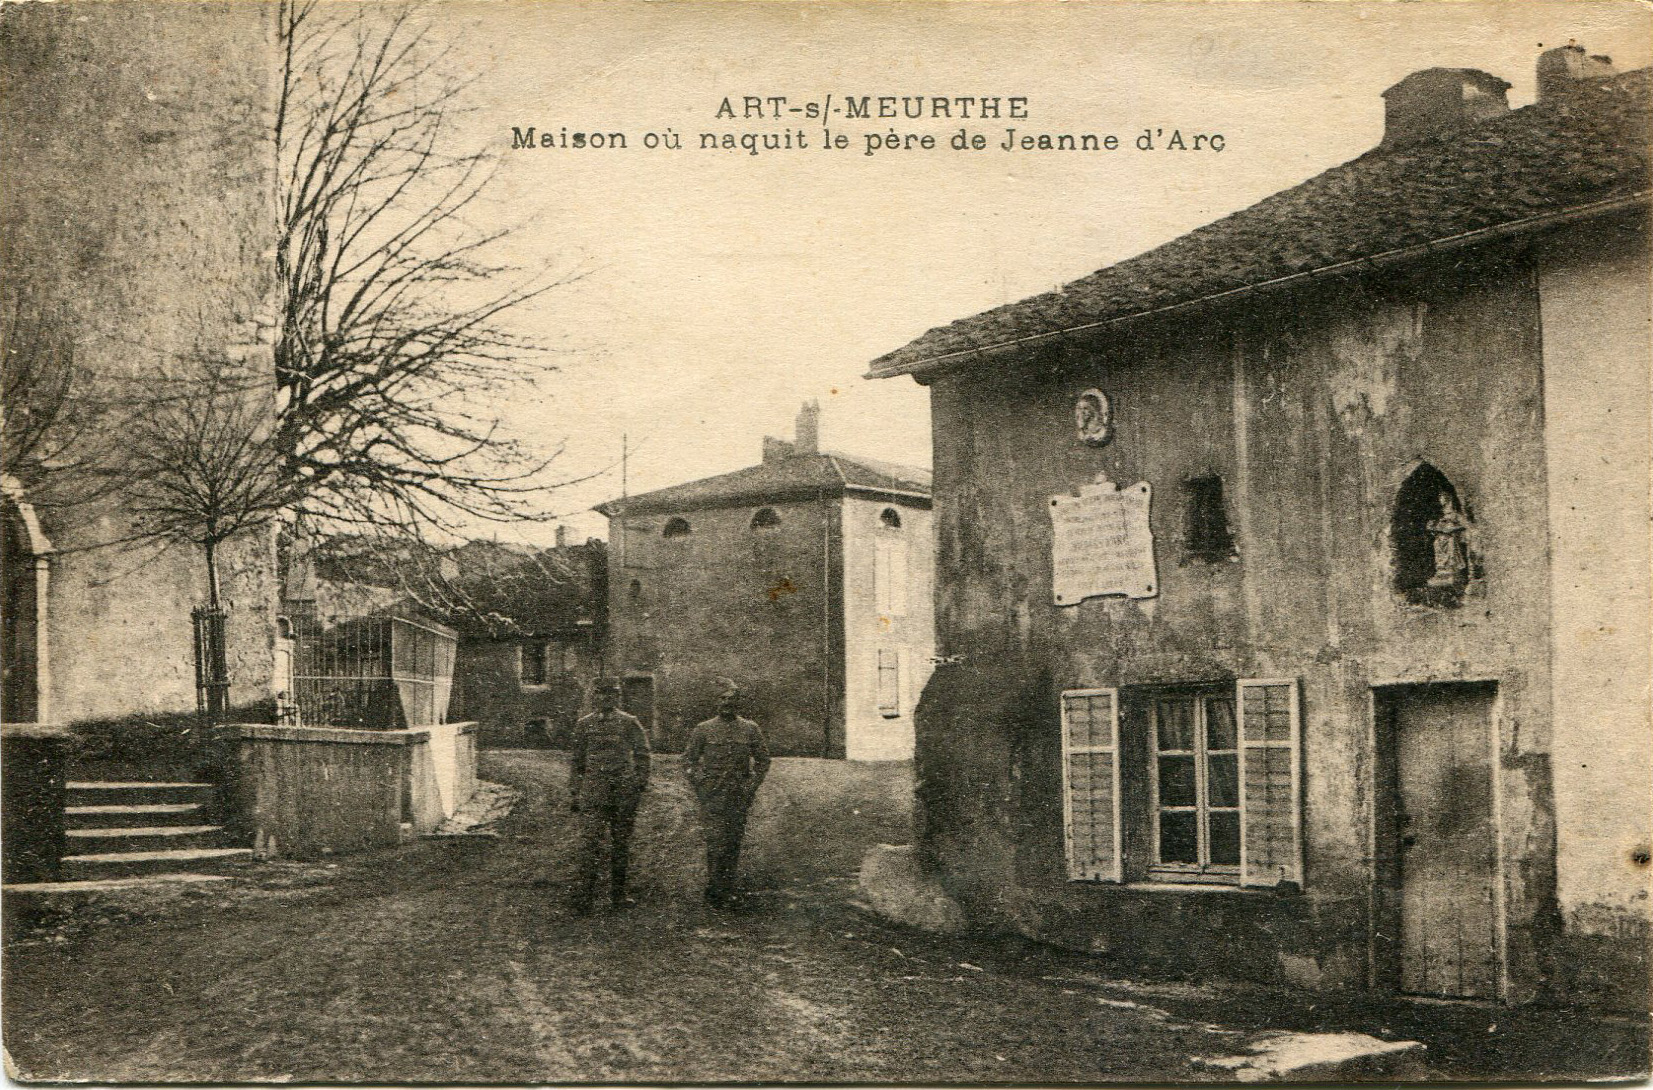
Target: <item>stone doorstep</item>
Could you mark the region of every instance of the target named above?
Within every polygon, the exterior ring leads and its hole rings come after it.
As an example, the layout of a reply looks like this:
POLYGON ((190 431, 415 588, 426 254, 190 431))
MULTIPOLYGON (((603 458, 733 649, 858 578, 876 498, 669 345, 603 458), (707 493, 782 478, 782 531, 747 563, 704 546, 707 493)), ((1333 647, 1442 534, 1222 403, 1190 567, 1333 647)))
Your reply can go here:
POLYGON ((1426 1046, 1419 1041, 1390 1041, 1355 1032, 1329 1033, 1270 1032, 1255 1038, 1246 1044, 1247 1055, 1195 1058, 1194 1065, 1224 1072, 1237 1082, 1294 1081, 1334 1082, 1384 1080, 1405 1080, 1418 1073, 1406 1069, 1422 1061, 1426 1046))
POLYGON ((179 872, 105 879, 23 883, 9 883, 0 888, 4 894, 45 894, 107 890, 175 884, 221 882, 233 880, 232 876, 179 872))

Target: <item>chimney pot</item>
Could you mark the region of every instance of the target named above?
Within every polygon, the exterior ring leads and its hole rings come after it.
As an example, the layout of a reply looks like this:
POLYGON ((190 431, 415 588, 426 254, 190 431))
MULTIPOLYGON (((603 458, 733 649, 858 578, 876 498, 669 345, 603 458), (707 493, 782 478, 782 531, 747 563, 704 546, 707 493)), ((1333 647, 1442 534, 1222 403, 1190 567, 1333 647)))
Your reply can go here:
POLYGON ((1413 73, 1383 92, 1385 103, 1385 132, 1380 148, 1387 149, 1402 147, 1458 134, 1492 118, 1509 113, 1507 91, 1510 84, 1486 72, 1474 69, 1432 68, 1413 73))
POLYGON ((818 401, 812 399, 803 403, 795 421, 795 452, 801 455, 811 455, 819 453, 819 417, 820 411, 818 401))
POLYGON ((793 444, 775 437, 765 436, 763 440, 762 460, 765 465, 780 461, 790 457, 795 453, 793 444))
POLYGON ((1536 71, 1539 102, 1543 102, 1575 88, 1583 81, 1616 74, 1610 57, 1598 55, 1587 55, 1583 46, 1572 44, 1546 50, 1539 56, 1536 71))

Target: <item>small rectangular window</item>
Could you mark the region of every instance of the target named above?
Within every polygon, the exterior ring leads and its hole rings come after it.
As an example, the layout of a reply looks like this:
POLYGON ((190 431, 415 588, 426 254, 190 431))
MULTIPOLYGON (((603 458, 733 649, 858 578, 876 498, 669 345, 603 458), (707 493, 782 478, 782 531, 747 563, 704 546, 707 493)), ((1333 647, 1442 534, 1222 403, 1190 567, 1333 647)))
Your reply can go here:
POLYGON ((1186 550, 1190 557, 1213 560, 1226 559, 1234 555, 1234 542, 1227 519, 1222 478, 1213 474, 1189 480, 1184 485, 1187 496, 1185 539, 1186 550))
POLYGON ((522 685, 543 685, 547 683, 547 645, 545 641, 526 641, 521 645, 520 678, 522 685))
POLYGON ((877 694, 879 713, 886 718, 898 718, 901 713, 899 654, 894 650, 878 649, 877 654, 877 694))

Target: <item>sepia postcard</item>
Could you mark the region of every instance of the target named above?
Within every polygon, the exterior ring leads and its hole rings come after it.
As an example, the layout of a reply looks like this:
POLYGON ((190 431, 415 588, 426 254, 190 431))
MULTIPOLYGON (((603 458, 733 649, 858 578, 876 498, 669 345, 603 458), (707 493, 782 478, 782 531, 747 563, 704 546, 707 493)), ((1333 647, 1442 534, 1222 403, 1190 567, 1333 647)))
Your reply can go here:
POLYGON ((0 452, 4 1055, 12 1083, 495 1085, 1597 1082, 1647 1079, 1653 870, 1653 247, 1653 6, 1639 0, 1001 2, 997 0, 64 0, 0 5, 0 452))

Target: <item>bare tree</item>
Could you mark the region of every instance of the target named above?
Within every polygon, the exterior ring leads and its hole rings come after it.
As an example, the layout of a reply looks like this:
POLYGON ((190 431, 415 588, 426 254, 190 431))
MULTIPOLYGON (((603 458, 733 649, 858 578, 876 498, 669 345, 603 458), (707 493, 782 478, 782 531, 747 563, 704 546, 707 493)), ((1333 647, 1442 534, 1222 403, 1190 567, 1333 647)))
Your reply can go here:
POLYGON ((97 395, 97 383, 76 356, 72 320, 64 307, 45 304, 10 290, 0 302, 0 473, 18 485, 36 508, 62 508, 87 503, 119 486, 110 455, 109 405, 97 395))
POLYGON ((285 458, 271 434, 268 380, 247 373, 244 365, 203 353, 187 361, 171 375, 152 380, 152 388, 122 428, 127 451, 125 504, 137 521, 137 536, 201 548, 207 566, 207 608, 220 609, 219 548, 228 540, 271 524, 298 498, 298 485, 286 471, 285 458))
POLYGON ((274 440, 299 486, 301 512, 336 528, 452 530, 478 519, 502 521, 537 517, 549 488, 547 455, 506 438, 497 407, 546 369, 538 346, 509 328, 506 315, 556 284, 495 258, 509 228, 483 229, 473 225, 490 175, 487 153, 449 149, 465 83, 451 74, 448 48, 430 35, 417 7, 397 5, 329 5, 310 0, 284 0, 280 8, 281 82, 276 131, 282 223, 276 258, 282 306, 275 353, 278 394, 274 440))

